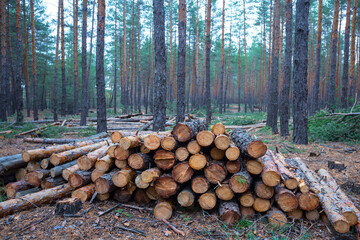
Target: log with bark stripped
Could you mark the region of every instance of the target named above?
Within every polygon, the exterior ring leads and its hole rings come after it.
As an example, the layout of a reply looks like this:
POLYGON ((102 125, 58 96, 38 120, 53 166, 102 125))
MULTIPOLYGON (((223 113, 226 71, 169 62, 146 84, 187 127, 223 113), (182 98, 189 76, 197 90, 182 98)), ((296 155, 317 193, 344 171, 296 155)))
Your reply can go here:
POLYGON ((124 137, 119 140, 119 145, 122 149, 126 150, 132 148, 134 148, 138 146, 140 142, 140 137, 138 136, 127 136, 129 137, 124 137))
POLYGON ((213 184, 218 184, 225 180, 225 179, 227 175, 227 171, 224 162, 218 161, 214 161, 208 164, 210 165, 208 166, 204 169, 204 174, 208 181, 213 184))
POLYGON ((187 149, 189 153, 194 155, 195 154, 199 153, 201 149, 201 147, 197 142, 196 140, 194 140, 190 141, 187 145, 187 149))
POLYGON ((192 191, 198 194, 202 194, 208 191, 210 184, 207 179, 203 176, 198 176, 194 178, 193 178, 191 182, 191 185, 192 191))
POLYGON ((252 207, 254 203, 255 199, 255 198, 251 191, 249 190, 248 190, 242 194, 241 195, 239 198, 240 205, 246 207, 252 207))
POLYGON ((62 170, 62 176, 67 182, 68 180, 70 175, 74 173, 79 170, 80 170, 78 165, 76 164, 74 165, 69 167, 62 170))
POLYGON ((130 181, 134 181, 136 173, 130 168, 126 168, 116 172, 112 177, 112 181, 114 184, 116 186, 122 188, 120 187, 125 187, 130 181))
POLYGON ((217 198, 214 192, 212 191, 208 191, 207 193, 201 194, 198 200, 200 207, 205 210, 209 210, 213 209, 216 205, 217 201, 217 198))
POLYGON ((226 149, 225 154, 226 158, 231 161, 233 161, 237 160, 240 156, 240 151, 238 147, 232 142, 231 142, 229 147, 226 149))
POLYGON ((276 165, 279 171, 281 178, 285 185, 287 189, 293 190, 297 188, 298 187, 298 183, 297 178, 294 173, 287 169, 283 163, 279 158, 277 158, 281 156, 278 154, 275 155, 271 150, 269 150, 270 154, 271 154, 272 158, 276 165))
POLYGON ((215 136, 211 131, 205 130, 201 131, 199 131, 196 136, 196 139, 199 145, 203 147, 208 147, 213 144, 215 139, 215 136))
POLYGON ((200 153, 194 155, 192 155, 189 160, 189 165, 195 170, 199 170, 203 169, 206 165, 207 164, 207 160, 206 156, 200 153))
POLYGON ((294 193, 287 189, 283 187, 278 186, 277 185, 276 190, 275 200, 280 209, 285 212, 289 212, 293 211, 298 208, 299 204, 297 199, 294 193))
POLYGON ((270 187, 266 185, 260 180, 259 180, 254 183, 254 191, 258 197, 265 199, 270 199, 274 196, 274 192, 275 192, 273 187, 270 187))
POLYGON ((223 134, 219 135, 217 135, 214 141, 215 146, 219 149, 224 151, 228 149, 230 145, 231 141, 229 137, 227 135, 223 134))
POLYGON ((155 218, 159 219, 160 220, 165 219, 167 220, 171 218, 173 210, 173 207, 171 203, 167 201, 159 201, 154 208, 154 214, 155 218))
POLYGON ((225 151, 221 150, 216 147, 213 147, 210 151, 210 157, 214 160, 221 160, 223 159, 225 155, 225 151))
POLYGON ((225 134, 226 130, 225 125, 220 122, 215 124, 214 124, 211 129, 212 133, 216 135, 218 135, 225 134))
POLYGON ((241 164, 239 160, 235 161, 227 161, 226 164, 226 168, 229 173, 234 174, 240 171, 241 169, 241 164))
POLYGON ((173 150, 177 149, 178 145, 178 143, 173 136, 166 136, 161 139, 161 147, 165 150, 169 151, 173 151, 173 150))
POLYGON ((178 148, 175 152, 175 158, 179 161, 185 161, 189 156, 189 150, 188 152, 187 148, 183 147, 178 148))
POLYGON ((95 192, 95 186, 92 182, 91 184, 87 185, 73 191, 71 195, 72 198, 78 198, 83 202, 85 202, 91 199, 91 198, 95 192))
POLYGON ((287 222, 287 217, 285 213, 280 210, 276 208, 272 208, 267 214, 268 220, 270 224, 275 226, 280 227, 284 226, 287 222))
POLYGON ((156 179, 160 177, 161 173, 161 170, 157 168, 151 168, 146 170, 141 173, 141 177, 143 182, 148 183, 155 181, 156 179))
POLYGON ((218 185, 215 191, 217 197, 221 200, 225 201, 229 201, 234 197, 234 193, 230 187, 229 184, 229 180, 225 180, 220 184, 218 185))

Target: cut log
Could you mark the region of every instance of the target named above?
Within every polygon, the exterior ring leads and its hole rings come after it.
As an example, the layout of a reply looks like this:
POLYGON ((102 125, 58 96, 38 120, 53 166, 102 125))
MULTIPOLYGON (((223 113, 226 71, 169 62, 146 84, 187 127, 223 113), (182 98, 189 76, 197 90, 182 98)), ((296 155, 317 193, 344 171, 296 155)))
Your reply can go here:
POLYGON ((172 134, 176 140, 182 143, 186 142, 190 140, 196 136, 198 132, 206 129, 205 123, 200 120, 196 120, 194 121, 188 122, 184 122, 176 124, 173 129, 172 134))
POLYGON ((288 212, 287 213, 287 214, 290 219, 294 219, 297 220, 301 219, 303 215, 303 211, 299 208, 296 209, 292 211, 288 212))
POLYGON ((172 170, 172 176, 175 181, 179 183, 184 183, 190 180, 192 176, 194 173, 194 171, 187 162, 181 162, 174 166, 172 170))
POLYGON ((83 202, 85 202, 91 199, 91 198, 95 192, 95 186, 92 182, 91 184, 87 185, 73 191, 71 197, 74 198, 78 198, 83 202))
POLYGON ((274 193, 275 192, 273 187, 270 187, 266 185, 260 180, 259 180, 255 182, 254 187, 254 191, 258 197, 265 199, 271 199, 273 197, 274 193))
POLYGON ((106 172, 101 171, 97 169, 94 169, 91 173, 91 181, 94 183, 99 177, 103 176, 106 172))
POLYGON ((66 183, 66 181, 60 176, 59 176, 55 178, 50 177, 46 178, 41 181, 41 188, 44 189, 54 188, 55 187, 66 183))
POLYGON ((245 218, 251 218, 255 217, 255 213, 256 214, 254 209, 251 207, 246 207, 240 206, 240 212, 242 217, 245 218))
POLYGON ((277 186, 280 182, 281 178, 277 168, 274 162, 272 157, 270 155, 266 155, 262 157, 263 166, 263 170, 261 174, 262 181, 267 185, 271 187, 273 187, 277 186))
POLYGON ((16 169, 26 167, 27 163, 27 162, 24 161, 20 155, 19 157, 8 160, 4 161, 6 160, 0 162, 0 175, 4 175, 9 172, 16 169))
POLYGON ((129 202, 132 196, 132 192, 128 190, 125 186, 124 188, 117 189, 115 190, 113 198, 117 201, 121 203, 125 203, 129 202))
POLYGON ((195 199, 195 194, 188 188, 186 188, 180 192, 177 196, 177 202, 183 207, 188 207, 193 206, 195 199))
POLYGON ((72 166, 76 165, 77 161, 78 160, 74 160, 74 161, 69 162, 62 165, 56 166, 50 169, 50 174, 52 178, 54 178, 58 176, 61 176, 64 169, 68 168, 72 166))
POLYGON ((263 170, 263 163, 261 159, 262 158, 254 158, 256 159, 251 158, 247 158, 246 160, 246 164, 245 165, 248 172, 254 175, 259 175, 263 170))
POLYGON ((28 184, 25 180, 22 180, 20 181, 9 183, 5 186, 5 189, 4 189, 7 196, 7 198, 12 199, 10 198, 15 198, 17 192, 26 190, 32 188, 32 185, 28 184))
POLYGON ((297 193, 296 196, 298 200, 299 206, 302 210, 309 211, 311 211, 315 209, 319 206, 319 198, 316 194, 309 192, 307 193, 297 193))
POLYGON ((73 187, 76 188, 83 186, 90 183, 91 181, 91 171, 84 171, 80 170, 70 175, 68 179, 69 184, 73 187))
POLYGON ((51 163, 56 166, 73 160, 90 152, 100 148, 106 145, 108 145, 108 142, 107 141, 103 141, 98 143, 90 145, 89 145, 71 150, 60 153, 54 154, 51 155, 50 160, 51 163))
POLYGON ((265 212, 269 210, 271 205, 270 200, 266 199, 258 198, 256 198, 253 205, 254 210, 258 212, 265 212))
POLYGON ((146 182, 143 181, 141 173, 140 175, 137 175, 135 179, 135 184, 138 188, 143 189, 145 189, 149 187, 150 183, 146 182))
POLYGON ((130 155, 128 159, 128 165, 132 168, 138 170, 140 170, 148 168, 151 161, 151 157, 148 155, 141 153, 134 153, 130 155))
POLYGON ((120 169, 126 168, 130 166, 128 166, 128 161, 126 160, 117 160, 116 158, 115 163, 116 167, 120 169))
POLYGON ((205 210, 209 210, 213 209, 216 205, 217 199, 215 193, 211 191, 208 191, 200 196, 198 200, 200 207, 205 210))
POLYGON ((67 168, 63 169, 62 173, 62 177, 67 181, 68 181, 70 175, 74 173, 79 170, 80 170, 78 165, 76 164, 72 166, 67 168))
POLYGON ((159 200, 160 198, 160 197, 157 193, 154 186, 148 186, 150 187, 146 188, 146 193, 148 197, 152 200, 159 200))
POLYGON ((320 216, 320 214, 318 210, 316 209, 315 209, 311 211, 307 211, 305 214, 305 216, 308 220, 312 221, 316 221, 319 220, 320 216))
POLYGON ((210 186, 209 182, 207 180, 204 176, 198 176, 194 178, 193 178, 191 182, 191 185, 192 191, 198 194, 202 194, 208 191, 208 190, 210 186))
POLYGON ((189 157, 189 153, 187 149, 185 147, 182 147, 178 148, 175 152, 175 158, 179 161, 184 161, 189 157))
POLYGON ((134 148, 138 146, 140 142, 140 137, 138 136, 127 136, 129 137, 124 137, 120 139, 119 144, 120 147, 125 150, 132 148, 134 148))
POLYGON ((214 124, 211 129, 212 133, 216 135, 225 134, 226 130, 225 126, 223 125, 225 124, 223 124, 219 122, 219 123, 214 124))
POLYGON ((145 145, 141 144, 140 147, 140 152, 146 154, 150 153, 151 150, 146 147, 145 145))
POLYGON ((239 172, 241 168, 241 164, 240 161, 236 160, 238 161, 227 161, 226 164, 226 168, 229 173, 233 174, 239 172))
POLYGON ((224 151, 228 149, 230 145, 231 141, 230 139, 227 135, 221 134, 222 135, 217 135, 214 141, 216 147, 219 149, 224 151))
POLYGON ((40 162, 36 161, 30 161, 29 163, 28 161, 26 168, 27 172, 30 172, 35 171, 41 169, 40 162))
POLYGON ((275 163, 276 164, 282 180, 287 188, 291 190, 293 190, 297 188, 298 186, 298 182, 294 173, 288 170, 280 159, 278 159, 279 155, 278 154, 275 156, 272 151, 269 150, 273 158, 272 158, 275 163))
POLYGON ((20 191, 16 193, 15 198, 21 198, 26 195, 36 193, 41 191, 43 189, 36 187, 32 188, 26 190, 20 191))
POLYGON ((221 201, 219 205, 219 212, 220 220, 226 224, 228 225, 232 225, 239 221, 241 217, 241 215, 239 207, 237 203, 233 201, 221 201))
POLYGON ((23 154, 14 154, 16 155, 5 156, 0 158, 0 163, 4 162, 8 162, 13 160, 21 158, 21 155, 23 154))
POLYGON ((192 155, 189 160, 189 166, 195 170, 199 170, 203 169, 206 165, 207 164, 207 160, 206 156, 200 153, 194 155, 192 155))
POLYGON ((173 136, 167 136, 161 139, 161 146, 164 150, 171 151, 175 150, 178 146, 178 143, 173 136))
POLYGON ((276 208, 272 208, 271 211, 268 212, 267 215, 269 223, 274 226, 280 227, 284 226, 287 222, 287 217, 285 213, 280 210, 276 208))
POLYGON ((25 176, 25 181, 29 184, 36 187, 40 187, 42 179, 43 179, 49 176, 50 175, 50 171, 45 169, 40 169, 42 170, 38 170, 31 172, 27 173, 25 176))
POLYGON ((158 168, 165 170, 171 169, 174 166, 175 162, 176 162, 174 153, 164 150, 157 150, 154 156, 153 157, 155 163, 158 168))
MULTIPOLYGON (((105 201, 109 199, 111 195, 109 194, 111 193, 99 194, 99 192, 96 196, 96 198, 100 201, 105 201)), ((114 198, 115 200, 115 197, 114 198)))
POLYGON ((215 135, 211 132, 207 130, 203 130, 203 131, 198 132, 196 136, 196 139, 199 145, 203 147, 208 147, 213 144, 215 137, 215 135))
POLYGON ((119 146, 116 144, 109 146, 108 151, 107 149, 107 153, 111 158, 115 158, 115 149, 119 146))
POLYGON ((16 180, 19 181, 24 180, 25 176, 27 172, 28 171, 24 168, 20 168, 16 170, 15 175, 16 180))
POLYGON ((22 157, 25 162, 33 161, 42 159, 50 157, 53 153, 58 153, 70 150, 76 148, 76 146, 71 144, 65 144, 63 145, 53 146, 41 149, 27 150, 23 151, 22 153, 22 157))
POLYGON ((100 148, 89 153, 78 158, 77 163, 80 169, 84 171, 87 171, 94 167, 97 160, 105 156, 108 148, 108 146, 104 146, 100 148))
POLYGON ((208 181, 213 184, 218 184, 225 180, 227 173, 226 168, 224 163, 219 161, 212 161, 204 170, 204 174, 208 181))
POLYGON ((282 211, 287 212, 293 211, 298 208, 299 204, 297 199, 294 193, 285 188, 278 186, 277 188, 276 186, 276 191, 275 200, 277 204, 282 211))
POLYGON ((210 155, 213 160, 222 160, 224 157, 225 156, 225 152, 224 151, 219 149, 215 147, 213 147, 210 151, 210 155))
POLYGON ((134 180, 135 178, 135 172, 130 168, 126 168, 128 169, 123 169, 119 171, 116 172, 112 177, 112 182, 113 182, 115 186, 120 187, 125 187, 129 182, 134 180))
POLYGON ((108 173, 103 175, 96 180, 95 183, 95 189, 97 193, 103 194, 111 192, 115 190, 116 188, 116 187, 112 181, 112 176, 119 170, 115 169, 108 173))
POLYGON ((46 159, 41 160, 40 165, 42 169, 49 169, 53 167, 54 166, 50 163, 50 159, 48 158, 44 158, 46 159))
POLYGON ((142 137, 144 146, 149 149, 152 150, 158 150, 161 145, 161 139, 166 136, 163 136, 155 134, 149 134, 147 135, 142 137))
POLYGON ((143 182, 148 183, 155 181, 156 179, 160 177, 161 173, 160 169, 156 168, 151 168, 146 170, 141 173, 141 177, 143 182))
POLYGON ((137 188, 134 193, 134 197, 133 197, 135 202, 139 204, 146 204, 150 202, 152 200, 146 195, 146 191, 143 189, 137 188))
POLYGON ((100 171, 106 172, 110 170, 114 164, 114 158, 113 158, 108 155, 105 156, 97 160, 95 164, 95 168, 99 170, 100 171))
POLYGON ((238 147, 232 142, 231 142, 229 147, 226 149, 225 154, 226 158, 231 161, 233 161, 237 160, 240 156, 240 151, 238 147))
POLYGON ((300 168, 299 168, 295 166, 298 166, 296 162, 292 159, 285 159, 284 156, 278 153, 277 152, 277 156, 278 160, 282 162, 284 166, 294 173, 295 176, 298 183, 298 188, 302 193, 306 193, 310 191, 309 183, 304 173, 302 172, 300 168))
POLYGON ((58 215, 63 216, 76 214, 78 212, 82 209, 82 201, 78 198, 69 198, 63 200, 57 201, 55 208, 55 214, 58 215))
POLYGON ((115 131, 111 133, 110 138, 113 143, 119 143, 120 139, 124 136, 123 135, 122 133, 118 131, 115 131))
POLYGON ((63 144, 76 143, 74 142, 79 141, 79 139, 65 139, 47 138, 25 138, 24 137, 23 142, 37 143, 48 144, 63 144))
POLYGON ((254 158, 258 158, 264 156, 267 150, 267 147, 262 141, 253 139, 246 131, 240 128, 236 128, 238 129, 234 129, 231 133, 231 139, 236 145, 240 150, 242 155, 244 156, 248 156, 254 158))
POLYGON ((239 198, 240 205, 246 207, 252 207, 254 203, 255 199, 255 198, 251 191, 249 190, 248 190, 242 194, 241 195, 239 198))
POLYGON ((194 140, 190 141, 187 145, 187 149, 189 153, 194 155, 195 154, 199 153, 201 149, 201 147, 197 142, 196 140, 194 140))
POLYGON ((40 206, 42 204, 46 204, 65 197, 69 195, 69 194, 73 189, 69 184, 65 184, 57 187, 40 191, 36 193, 30 194, 24 196, 20 199, 13 199, 5 201, 0 203, 0 218, 14 213, 32 208, 36 206, 40 206))
POLYGON ((179 186, 176 182, 171 176, 172 175, 165 174, 156 180, 155 185, 155 189, 158 194, 163 198, 168 198, 176 194, 179 188, 179 186))
POLYGON ((235 193, 243 193, 247 190, 248 190, 251 183, 252 179, 250 175, 247 171, 247 170, 244 169, 230 177, 230 187, 234 192, 235 193))
POLYGON ((115 158, 118 160, 127 160, 130 155, 134 153, 135 153, 136 148, 128 149, 125 150, 119 146, 117 146, 114 151, 115 158))
POLYGON ((229 185, 229 180, 225 180, 218 186, 217 187, 215 191, 217 197, 222 200, 224 201, 228 201, 232 199, 234 197, 234 193, 231 189, 229 185))
POLYGON ((166 201, 159 201, 154 208, 154 214, 155 218, 160 220, 165 219, 167 220, 171 218, 173 210, 173 207, 171 203, 166 201))

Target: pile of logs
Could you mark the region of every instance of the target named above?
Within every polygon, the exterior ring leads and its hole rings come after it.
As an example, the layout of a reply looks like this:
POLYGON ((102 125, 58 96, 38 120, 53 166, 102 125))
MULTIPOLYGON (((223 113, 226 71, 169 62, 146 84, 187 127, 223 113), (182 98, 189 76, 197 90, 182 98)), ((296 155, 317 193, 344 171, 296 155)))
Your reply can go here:
POLYGON ((154 214, 157 219, 170 219, 175 206, 179 205, 186 208, 190 208, 197 204, 204 210, 218 209, 221 221, 231 225, 237 222, 242 217, 253 217, 257 212, 266 214, 270 223, 281 227, 291 219, 300 219, 304 216, 310 220, 322 219, 330 223, 337 232, 344 233, 349 231, 350 227, 359 224, 360 213, 348 197, 342 191, 327 171, 321 169, 316 175, 299 159, 286 159, 279 153, 272 153, 263 142, 252 137, 244 129, 238 128, 226 133, 226 127, 221 123, 214 124, 210 132, 200 119, 176 124, 171 132, 130 133, 112 132, 110 139, 80 141, 22 152, 22 165, 16 171, 17 182, 7 184, 5 188, 7 195, 10 200, 0 203, 0 217, 69 196, 79 199, 83 202, 96 198, 102 201, 112 198, 122 203, 132 200, 140 204, 146 204, 155 201, 154 214))

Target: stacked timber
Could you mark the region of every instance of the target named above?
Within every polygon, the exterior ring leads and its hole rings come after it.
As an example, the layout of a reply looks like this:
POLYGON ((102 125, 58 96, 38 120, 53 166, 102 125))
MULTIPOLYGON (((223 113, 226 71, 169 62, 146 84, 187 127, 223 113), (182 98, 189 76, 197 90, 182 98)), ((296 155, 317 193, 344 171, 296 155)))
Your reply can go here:
POLYGON ((317 175, 311 171, 298 159, 285 159, 281 154, 270 151, 262 141, 254 138, 241 128, 234 129, 229 134, 222 123, 215 124, 209 131, 200 119, 176 124, 171 132, 145 133, 147 134, 135 133, 112 132, 111 137, 112 144, 106 141, 65 144, 27 152, 22 155, 27 164, 27 171, 22 179, 7 185, 5 189, 9 198, 13 198, 17 208, 8 210, 7 203, 0 203, 0 215, 3 216, 32 206, 28 201, 38 204, 38 197, 45 193, 45 202, 69 195, 84 202, 90 200, 95 193, 99 200, 104 201, 112 197, 122 203, 132 200, 142 205, 155 201, 154 214, 157 219, 170 219, 176 205, 192 209, 196 204, 205 210, 218 209, 221 221, 231 225, 237 222, 242 217, 254 217, 256 212, 265 214, 272 225, 283 226, 290 219, 298 219, 303 216, 310 220, 319 220, 321 212, 325 212, 330 222, 338 232, 347 232, 351 226, 358 224, 360 213, 351 201, 344 193, 338 190, 338 186, 328 173, 322 170, 317 175), (17 194, 20 196, 30 190, 36 193, 27 194, 27 203, 16 198, 17 194), (51 190, 58 193, 50 195, 51 190))

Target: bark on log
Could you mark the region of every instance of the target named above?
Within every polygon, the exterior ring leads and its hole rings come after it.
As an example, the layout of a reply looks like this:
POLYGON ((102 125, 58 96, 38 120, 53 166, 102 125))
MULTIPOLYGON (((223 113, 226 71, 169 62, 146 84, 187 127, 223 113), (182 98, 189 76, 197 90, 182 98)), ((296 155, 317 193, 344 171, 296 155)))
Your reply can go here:
POLYGON ((140 142, 140 137, 138 136, 127 136, 129 137, 124 137, 120 139, 119 144, 119 145, 123 150, 127 150, 131 148, 134 148, 138 146, 140 142))
POLYGON ((55 210, 55 214, 58 215, 62 216, 70 214, 75 214, 81 210, 82 208, 82 201, 78 198, 69 198, 67 199, 61 200, 56 203, 55 210))
POLYGON ((178 145, 178 143, 173 136, 167 136, 163 138, 162 137, 161 143, 161 147, 165 150, 169 151, 173 151, 173 150, 177 149, 178 145))
POLYGON ((27 161, 26 163, 20 155, 19 157, 4 161, 0 162, 0 175, 4 175, 7 173, 12 171, 13 170, 27 166, 27 161))
POLYGON ((227 173, 226 168, 224 163, 219 161, 212 161, 204 170, 204 174, 208 181, 213 184, 218 184, 225 180, 227 173))
POLYGON ((231 161, 233 161, 237 160, 240 156, 240 151, 238 147, 232 142, 231 142, 229 147, 226 149, 225 154, 226 158, 231 161))
POLYGON ((258 197, 265 199, 271 199, 274 195, 274 193, 275 191, 273 187, 270 187, 266 185, 260 180, 259 180, 255 182, 254 187, 254 191, 258 197))
POLYGON ((187 160, 188 156, 189 158, 189 153, 187 149, 185 147, 182 147, 178 148, 175 152, 175 158, 179 161, 183 161, 187 160))
POLYGON ((227 161, 226 164, 226 168, 229 173, 234 174, 240 171, 241 169, 241 165, 240 161, 236 160, 238 161, 227 161))
POLYGON ((249 190, 248 190, 242 194, 241 195, 239 198, 240 205, 246 207, 252 207, 254 203, 255 199, 255 198, 251 191, 249 190))
POLYGON ((294 173, 290 171, 284 166, 283 161, 282 161, 277 157, 280 157, 280 154, 274 155, 272 151, 269 151, 271 154, 273 158, 272 158, 277 167, 281 177, 287 189, 293 190, 297 188, 298 186, 298 182, 294 173))
POLYGON ((254 158, 256 159, 251 158, 247 158, 246 161, 245 165, 248 172, 254 175, 259 175, 263 170, 263 163, 261 159, 262 158, 254 158))
POLYGON ((155 189, 158 194, 163 198, 168 198, 176 194, 179 188, 179 186, 176 182, 170 175, 166 174, 163 175, 155 181, 155 189))
POLYGON ((201 147, 197 142, 196 140, 194 140, 190 141, 187 145, 187 149, 189 153, 194 155, 195 154, 199 153, 201 149, 201 147))
POLYGON ((41 191, 43 189, 36 187, 32 188, 26 190, 20 191, 16 193, 15 198, 21 198, 26 195, 36 193, 41 191))
POLYGON ((145 147, 145 145, 141 144, 140 147, 140 152, 146 154, 150 153, 151 150, 145 147))
POLYGON ((261 174, 262 181, 267 185, 273 187, 277 186, 280 182, 280 175, 276 166, 271 156, 270 155, 266 155, 262 157, 263 165, 263 170, 261 174))
POLYGON ((154 181, 158 178, 160 177, 161 173, 160 169, 156 168, 152 168, 148 169, 142 172, 141 175, 142 181, 146 182, 144 183, 149 183, 154 181))
POLYGON ((198 176, 194 178, 193 178, 191 182, 191 185, 192 191, 198 194, 202 194, 208 191, 208 190, 210 186, 209 182, 207 180, 204 176, 198 176))
POLYGON ((102 158, 106 154, 108 147, 109 146, 104 146, 100 148, 89 153, 78 158, 77 163, 80 169, 84 171, 87 171, 94 167, 96 162, 99 158, 102 158))
POLYGON ((244 156, 248 156, 254 158, 258 158, 264 156, 267 150, 267 147, 262 141, 253 139, 246 131, 240 128, 238 128, 233 130, 230 134, 231 135, 231 139, 236 145, 240 150, 242 155, 244 156))
POLYGON ((109 155, 105 155, 105 156, 97 160, 95 164, 95 168, 100 171, 106 172, 110 170, 114 164, 114 158, 110 157, 109 155))
POLYGON ((254 210, 258 212, 265 212, 269 210, 271 205, 270 200, 266 199, 258 198, 256 198, 253 205, 254 210))
POLYGON ((189 122, 184 122, 176 124, 173 129, 172 134, 176 140, 182 143, 186 142, 190 140, 196 136, 199 131, 206 130, 206 127, 204 123, 200 120, 197 120, 189 122))
POLYGON ((15 198, 17 192, 25 190, 32 188, 32 185, 28 184, 25 180, 22 180, 20 181, 9 183, 5 186, 5 189, 4 189, 7 196, 7 198, 12 199, 10 198, 15 198))
POLYGON ((83 186, 90 183, 91 181, 91 171, 84 171, 80 170, 70 175, 68 179, 69 184, 73 187, 76 188, 83 186))
POLYGON ((212 191, 208 191, 200 196, 198 200, 200 207, 205 210, 209 210, 213 209, 216 205, 217 199, 215 193, 212 191))
POLYGON ((180 192, 177 196, 177 202, 183 207, 188 207, 193 206, 195 199, 195 194, 188 188, 186 188, 180 192))
POLYGON ((250 175, 247 171, 248 170, 244 169, 230 177, 230 187, 234 192, 235 193, 243 193, 247 190, 249 189, 252 179, 250 175))
POLYGON ((126 168, 128 169, 123 169, 119 171, 116 172, 112 177, 112 181, 114 184, 116 186, 122 188, 120 187, 125 187, 130 181, 134 181, 136 172, 131 169, 132 168, 126 168))
POLYGON ((294 193, 285 188, 278 186, 277 188, 276 186, 276 191, 275 200, 277 204, 282 211, 287 212, 293 211, 298 208, 299 204, 297 199, 294 193))
POLYGON ((285 213, 284 213, 280 210, 276 208, 272 208, 267 214, 268 220, 270 224, 275 226, 280 227, 284 226, 287 222, 287 217, 285 213))
POLYGON ((207 164, 207 160, 206 156, 200 153, 194 155, 192 155, 189 160, 189 165, 195 170, 199 170, 203 169, 206 165, 207 164))
POLYGON ((216 147, 219 149, 224 151, 228 149, 230 145, 231 141, 230 139, 227 135, 221 134, 222 135, 217 135, 214 141, 216 147))
POLYGON ((29 184, 35 187, 40 187, 42 179, 43 179, 49 176, 50 175, 50 171, 49 170, 41 169, 42 170, 38 170, 31 172, 27 173, 25 176, 25 181, 29 184))
POLYGON ((199 131, 196 136, 196 139, 199 145, 203 147, 208 147, 214 143, 215 135, 211 132, 207 130, 202 130, 204 131, 199 131))
POLYGON ((219 123, 214 124, 211 129, 212 133, 216 135, 225 134, 226 130, 225 126, 223 125, 225 124, 223 124, 219 122, 219 123))
POLYGON ((100 148, 104 146, 104 145, 108 145, 108 143, 107 141, 103 141, 95 144, 89 145, 83 147, 77 148, 67 151, 60 153, 52 154, 50 158, 51 163, 56 166, 73 160, 90 152, 100 148))
MULTIPOLYGON (((50 169, 50 174, 52 178, 54 178, 58 176, 61 176, 64 169, 66 169, 73 166, 77 164, 77 160, 75 160, 70 162, 69 162, 62 165, 56 166, 50 169)), ((64 178, 66 181, 67 179, 66 177, 66 179, 64 178)))
POLYGON ((241 217, 241 215, 239 207, 237 203, 233 201, 221 201, 219 205, 219 210, 220 220, 226 224, 228 225, 232 225, 239 221, 239 220, 241 217))
POLYGON ((39 192, 23 196, 21 199, 13 199, 5 201, 0 203, 0 218, 10 214, 39 206, 42 204, 50 203, 58 199, 64 198, 69 195, 69 194, 73 189, 69 184, 65 184, 54 188, 43 190, 39 192))
POLYGON ((13 160, 16 159, 21 158, 21 154, 14 154, 16 155, 5 156, 0 158, 0 163, 4 162, 8 162, 13 160))
POLYGON ((110 172, 99 177, 95 182, 95 189, 97 193, 103 194, 111 192, 115 190, 116 188, 116 187, 112 181, 112 176, 119 170, 115 169, 110 172))
POLYGON ((55 187, 66 183, 66 181, 60 176, 59 176, 55 178, 50 177, 43 179, 41 183, 41 188, 43 189, 47 189, 55 187))
POLYGON ((155 163, 158 168, 165 170, 171 169, 174 165, 176 161, 174 153, 164 150, 157 150, 154 156, 153 157, 155 163))
POLYGON ((140 153, 134 153, 130 155, 128 159, 128 165, 132 168, 138 170, 140 170, 148 168, 151 161, 151 157, 148 155, 140 153))
POLYGON ((125 203, 129 202, 132 196, 132 192, 128 190, 125 186, 124 188, 117 189, 115 190, 113 198, 117 201, 121 203, 125 203))
POLYGON ((182 184, 190 180, 192 176, 194 173, 194 171, 190 166, 188 162, 181 162, 174 166, 172 170, 172 176, 175 181, 182 184))
POLYGON ((230 187, 229 184, 229 180, 225 180, 218 186, 217 187, 215 191, 217 197, 222 200, 225 201, 229 201, 234 197, 234 193, 230 187))
POLYGON ((215 147, 213 147, 210 151, 210 157, 214 160, 221 160, 223 159, 225 155, 225 151, 219 149, 215 147))
POLYGON ((23 141, 26 142, 34 143, 51 144, 63 144, 76 143, 74 142, 79 141, 79 139, 65 139, 47 138, 24 138, 23 141))
POLYGON ((173 207, 171 203, 166 201, 160 201, 162 202, 158 202, 154 208, 154 214, 155 218, 159 219, 160 220, 165 219, 167 220, 171 218, 173 210, 173 207))

